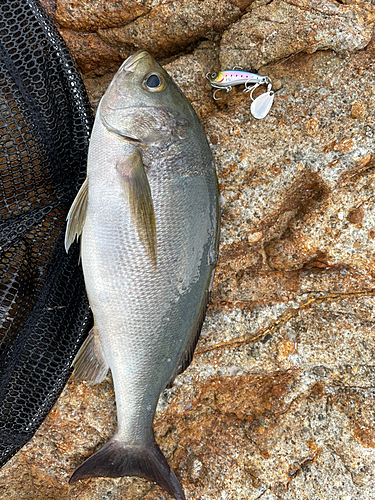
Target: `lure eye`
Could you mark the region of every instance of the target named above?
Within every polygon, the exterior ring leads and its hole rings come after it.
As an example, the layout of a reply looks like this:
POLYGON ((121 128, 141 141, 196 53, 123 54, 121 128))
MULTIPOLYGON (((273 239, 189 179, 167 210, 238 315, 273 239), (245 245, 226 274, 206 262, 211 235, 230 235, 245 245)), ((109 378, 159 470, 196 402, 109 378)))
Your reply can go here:
POLYGON ((212 79, 216 79, 218 75, 218 74, 214 72, 210 74, 211 78, 212 79))
POLYGON ((158 92, 163 90, 166 86, 164 78, 161 74, 156 73, 152 73, 152 74, 146 76, 146 77, 143 82, 143 87, 147 90, 153 92, 158 92))

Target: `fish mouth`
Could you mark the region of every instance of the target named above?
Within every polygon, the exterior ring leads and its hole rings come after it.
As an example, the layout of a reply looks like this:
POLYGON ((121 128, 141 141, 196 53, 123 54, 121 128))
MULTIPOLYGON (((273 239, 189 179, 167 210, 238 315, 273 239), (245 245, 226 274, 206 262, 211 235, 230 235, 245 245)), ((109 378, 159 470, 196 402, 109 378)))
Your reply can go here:
POLYGON ((123 71, 134 72, 139 62, 143 59, 148 58, 151 60, 151 56, 150 55, 147 51, 141 50, 135 53, 126 59, 121 66, 119 71, 123 71))

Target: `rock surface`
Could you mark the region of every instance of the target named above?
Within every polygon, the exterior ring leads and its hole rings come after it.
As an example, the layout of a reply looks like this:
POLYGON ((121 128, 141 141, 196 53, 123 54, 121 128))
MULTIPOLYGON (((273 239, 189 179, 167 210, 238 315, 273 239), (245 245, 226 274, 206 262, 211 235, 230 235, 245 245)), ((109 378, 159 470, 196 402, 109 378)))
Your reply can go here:
POLYGON ((225 32, 222 39, 220 56, 221 62, 224 66, 234 64, 258 68, 279 59, 301 52, 311 53, 320 50, 333 50, 339 54, 364 48, 369 43, 372 33, 372 27, 375 21, 375 9, 373 5, 366 3, 357 3, 349 5, 343 5, 337 1, 315 0, 275 0, 269 4, 256 6, 225 32))
POLYGON ((150 8, 146 2, 141 2, 134 0, 117 0, 109 2, 106 0, 71 0, 65 1, 57 0, 55 18, 60 25, 73 30, 88 32, 103 28, 110 28, 124 25, 149 12, 150 8))
MULTIPOLYGON (((151 10, 126 26, 106 29, 129 31, 142 20, 142 30, 117 46, 101 45, 90 53, 82 36, 100 37, 97 32, 73 33, 77 26, 66 22, 63 32, 80 65, 95 108, 123 53, 133 53, 137 47, 148 48, 165 58, 166 67, 190 99, 204 125, 216 161, 221 190, 227 202, 223 208, 221 249, 211 304, 192 365, 161 398, 155 423, 156 437, 185 489, 187 500, 297 500, 375 499, 375 360, 375 175, 374 6, 370 3, 304 2, 275 0, 270 3, 220 2, 221 8, 233 13, 219 26, 212 15, 196 22, 197 2, 137 2, 151 10), (256 120, 250 114, 249 96, 236 88, 215 103, 204 75, 226 64, 261 67, 278 88, 270 114, 263 120, 256 120), (174 13, 175 34, 186 23, 190 23, 183 36, 172 43, 165 30, 157 39, 155 26, 146 21, 159 18, 161 10, 174 13), (295 30, 290 29, 291 18, 295 21, 295 30)), ((95 479, 68 486, 67 481, 74 468, 112 436, 116 423, 112 384, 110 378, 95 387, 71 381, 38 433, 0 472, 0 498, 44 500, 87 499, 168 500, 163 490, 141 479, 95 479)), ((92 20, 101 17, 103 2, 83 2, 92 9, 92 20)), ((203 12, 214 12, 217 4, 208 0, 200 3, 203 12)), ((74 2, 56 2, 60 13, 64 3, 67 12, 74 2)))
MULTIPOLYGON (((121 47, 130 45, 134 47, 145 49, 151 52, 157 57, 163 57, 180 52, 196 41, 201 39, 210 33, 218 33, 241 16, 241 7, 235 4, 239 2, 224 0, 181 0, 164 3, 154 9, 148 14, 121 28, 106 30, 99 29, 99 36, 111 46, 121 47)), ((243 1, 243 8, 249 2, 243 1)))

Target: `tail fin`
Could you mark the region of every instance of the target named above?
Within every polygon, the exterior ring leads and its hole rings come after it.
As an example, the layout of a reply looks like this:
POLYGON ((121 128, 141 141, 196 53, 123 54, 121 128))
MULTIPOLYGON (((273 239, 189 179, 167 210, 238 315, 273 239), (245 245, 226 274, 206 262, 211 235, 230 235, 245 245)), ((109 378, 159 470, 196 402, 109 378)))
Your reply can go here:
POLYGON ((166 459, 155 441, 143 446, 133 446, 122 443, 113 438, 100 449, 100 450, 90 457, 75 471, 70 479, 69 483, 73 483, 79 480, 92 477, 111 477, 134 476, 145 478, 156 483, 162 487, 177 500, 186 500, 184 493, 178 480, 169 465, 166 459))

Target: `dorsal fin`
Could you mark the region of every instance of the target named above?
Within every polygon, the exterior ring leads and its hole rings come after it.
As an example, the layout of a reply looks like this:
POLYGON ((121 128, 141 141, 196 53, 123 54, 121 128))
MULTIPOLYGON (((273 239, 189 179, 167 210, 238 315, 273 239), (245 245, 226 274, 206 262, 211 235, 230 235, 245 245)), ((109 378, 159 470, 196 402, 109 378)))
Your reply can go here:
POLYGON ((88 180, 87 176, 84 182, 75 198, 67 216, 67 226, 65 236, 65 248, 67 252, 75 238, 80 236, 83 228, 86 216, 88 196, 88 180))

